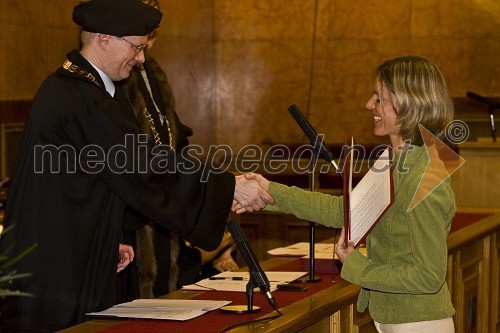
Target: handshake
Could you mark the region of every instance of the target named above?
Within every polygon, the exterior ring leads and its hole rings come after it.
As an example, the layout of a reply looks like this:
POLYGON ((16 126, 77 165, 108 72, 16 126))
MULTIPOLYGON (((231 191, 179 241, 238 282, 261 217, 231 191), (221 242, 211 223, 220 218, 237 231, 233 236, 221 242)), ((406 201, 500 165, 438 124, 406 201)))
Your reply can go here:
POLYGON ((275 204, 273 197, 268 192, 270 182, 261 175, 254 173, 249 173, 243 175, 235 176, 236 181, 233 204, 231 210, 238 214, 245 212, 249 212, 258 211, 264 208, 269 204, 275 204))

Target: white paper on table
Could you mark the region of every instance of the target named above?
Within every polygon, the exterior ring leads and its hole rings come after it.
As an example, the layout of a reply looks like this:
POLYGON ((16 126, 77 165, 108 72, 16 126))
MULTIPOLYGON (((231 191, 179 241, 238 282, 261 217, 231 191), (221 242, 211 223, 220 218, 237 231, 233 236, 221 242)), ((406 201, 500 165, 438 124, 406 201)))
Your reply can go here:
MULTIPOLYGON (((279 271, 266 271, 265 273, 269 281, 274 282, 291 282, 307 274, 307 272, 301 272, 279 271)), ((218 274, 213 277, 218 278, 223 278, 242 277, 247 280, 250 278, 249 272, 231 272, 227 271, 218 274)))
MULTIPOLYGON (((248 281, 221 280, 212 280, 204 279, 194 284, 188 285, 182 287, 183 290, 206 291, 218 291, 241 292, 246 292, 246 286, 248 281)), ((270 292, 277 290, 277 285, 281 282, 270 282, 270 292)), ((254 290, 259 291, 258 287, 255 287, 254 290)))
MULTIPOLYGON (((284 247, 277 248, 267 251, 268 254, 279 256, 303 256, 309 254, 310 251, 308 242, 301 242, 284 247)), ((317 243, 315 245, 315 252, 323 252, 329 250, 333 251, 333 244, 317 243)))
MULTIPOLYGON (((215 280, 207 279, 202 280, 194 284, 183 286, 182 289, 187 290, 200 290, 208 291, 206 290, 223 291, 242 292, 246 292, 246 285, 248 284, 249 276, 249 272, 224 272, 214 276, 214 278, 224 278, 215 280), (232 280, 232 277, 243 278, 243 280, 232 280)), ((271 292, 277 289, 277 285, 281 283, 291 282, 307 274, 307 272, 289 272, 271 271, 265 273, 270 283, 270 290, 271 292)))
MULTIPOLYGON (((316 252, 314 258, 320 260, 332 260, 333 258, 333 252, 316 252)), ((361 247, 357 249, 365 256, 367 255, 366 249, 365 247, 361 247)), ((308 255, 301 258, 302 259, 309 259, 310 257, 310 255, 308 255)), ((336 260, 338 259, 338 255, 337 257, 336 253, 334 259, 336 260)))
POLYGON ((129 318, 157 319, 183 321, 195 318, 208 312, 215 310, 232 302, 233 301, 203 300, 191 300, 169 299, 138 299, 131 302, 123 303, 114 306, 106 310, 98 312, 87 313, 87 315, 94 316, 118 317, 129 318))

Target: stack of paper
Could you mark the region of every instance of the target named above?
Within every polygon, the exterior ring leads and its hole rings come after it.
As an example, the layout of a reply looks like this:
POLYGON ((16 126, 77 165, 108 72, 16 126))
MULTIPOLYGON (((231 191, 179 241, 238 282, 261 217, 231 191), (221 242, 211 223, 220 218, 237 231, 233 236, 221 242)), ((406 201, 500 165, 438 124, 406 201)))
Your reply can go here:
MULTIPOLYGON (((194 284, 183 286, 182 289, 189 290, 201 290, 205 291, 209 290, 222 291, 246 292, 246 286, 249 281, 249 272, 224 272, 207 279, 202 280, 194 284)), ((277 289, 277 285, 281 283, 291 282, 307 274, 307 272, 284 272, 270 271, 265 273, 271 285, 270 291, 273 291, 277 289)))
MULTIPOLYGON (((338 258, 337 255, 333 256, 333 246, 329 252, 324 251, 320 252, 316 251, 314 256, 315 260, 315 272, 318 273, 333 274, 331 273, 340 274, 342 266, 342 264, 338 258)), ((305 270, 310 270, 310 257, 308 254, 307 256, 301 257, 299 261, 300 263, 300 269, 305 270)), ((358 249, 362 254, 366 256, 366 248, 362 247, 358 249)))
MULTIPOLYGON (((333 274, 331 273, 339 274, 341 270, 342 265, 337 256, 334 257, 334 244, 318 243, 314 246, 315 254, 314 256, 315 260, 315 272, 318 273, 333 274)), ((268 251, 268 254, 280 256, 300 256, 299 263, 300 261, 300 269, 309 272, 310 266, 310 250, 308 242, 300 242, 286 247, 282 247, 274 249, 268 251)), ((366 248, 363 247, 359 248, 360 252, 366 255, 366 248)))
MULTIPOLYGON (((309 243, 307 242, 298 242, 300 243, 293 244, 289 246, 285 247, 276 248, 268 251, 268 254, 279 256, 304 256, 310 254, 309 243)), ((326 253, 327 252, 332 253, 333 249, 333 244, 316 243, 315 246, 315 252, 322 252, 326 253)))
POLYGON ((116 305, 104 311, 88 313, 86 315, 93 316, 119 317, 130 318, 155 319, 161 319, 183 321, 194 318, 231 303, 230 301, 196 300, 166 299, 140 299, 116 305))

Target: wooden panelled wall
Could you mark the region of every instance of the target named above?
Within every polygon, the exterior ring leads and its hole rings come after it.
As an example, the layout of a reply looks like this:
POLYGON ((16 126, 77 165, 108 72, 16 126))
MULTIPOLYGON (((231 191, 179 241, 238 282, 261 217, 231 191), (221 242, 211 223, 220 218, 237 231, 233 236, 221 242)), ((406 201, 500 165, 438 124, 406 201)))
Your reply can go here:
MULTIPOLYGON (((360 144, 373 142, 370 114, 363 108, 372 91, 372 71, 377 64, 388 58, 409 53, 427 56, 442 67, 453 96, 464 96, 468 90, 487 95, 500 95, 500 3, 496 0, 467 1, 457 0, 350 1, 338 0, 189 0, 159 0, 165 15, 159 38, 152 52, 165 69, 174 88, 181 120, 194 128, 195 134, 191 142, 206 146, 213 144, 227 144, 235 150, 248 143, 265 144, 281 142, 300 142, 304 137, 285 109, 294 102, 303 110, 320 132, 325 133, 327 142, 337 143, 342 141, 344 130, 353 135, 360 144)), ((43 78, 63 62, 67 51, 78 46, 78 28, 71 20, 72 8, 79 0, 57 0, 41 2, 36 0, 7 0, 0 2, 0 39, 4 43, 0 53, 0 100, 31 100, 43 78)))
MULTIPOLYGON (((459 0, 346 1, 342 0, 159 0, 165 17, 152 53, 166 71, 177 99, 177 110, 182 121, 194 129, 192 142, 207 147, 212 144, 228 144, 235 152, 250 142, 267 148, 272 143, 293 143, 305 141, 301 131, 286 111, 289 104, 297 104, 327 141, 333 144, 342 142, 345 129, 361 144, 374 144, 383 142, 372 137, 372 116, 363 108, 373 89, 372 73, 375 66, 386 59, 406 54, 416 54, 428 57, 442 68, 453 96, 462 97, 468 91, 490 96, 500 96, 500 2, 496 0, 467 1, 459 0)), ((0 2, 0 38, 2 46, 0 53, 0 103, 10 109, 0 108, 0 123, 23 122, 26 117, 26 107, 44 78, 63 62, 68 51, 78 47, 78 28, 71 20, 72 8, 79 0, 5 0, 0 2)), ((331 230, 318 228, 318 239, 331 237, 331 230)), ((261 240, 268 248, 278 244, 278 240, 270 238, 261 240)), ((299 240, 292 227, 286 239, 299 240)), ((255 232, 272 226, 252 225, 255 232)), ((468 261, 465 250, 459 263, 468 261)), ((498 254, 498 234, 495 247, 498 254)))

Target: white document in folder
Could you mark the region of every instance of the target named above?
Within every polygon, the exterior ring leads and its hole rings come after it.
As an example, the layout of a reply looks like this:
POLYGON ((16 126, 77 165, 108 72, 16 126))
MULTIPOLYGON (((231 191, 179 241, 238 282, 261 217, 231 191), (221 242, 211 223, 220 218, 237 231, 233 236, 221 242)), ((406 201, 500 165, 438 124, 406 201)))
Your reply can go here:
MULTIPOLYGON (((376 224, 381 217, 394 201, 392 174, 392 157, 390 153, 390 148, 386 148, 382 153, 367 173, 350 193, 350 240, 357 246, 376 224)), ((352 162, 349 177, 352 179, 352 162)))

